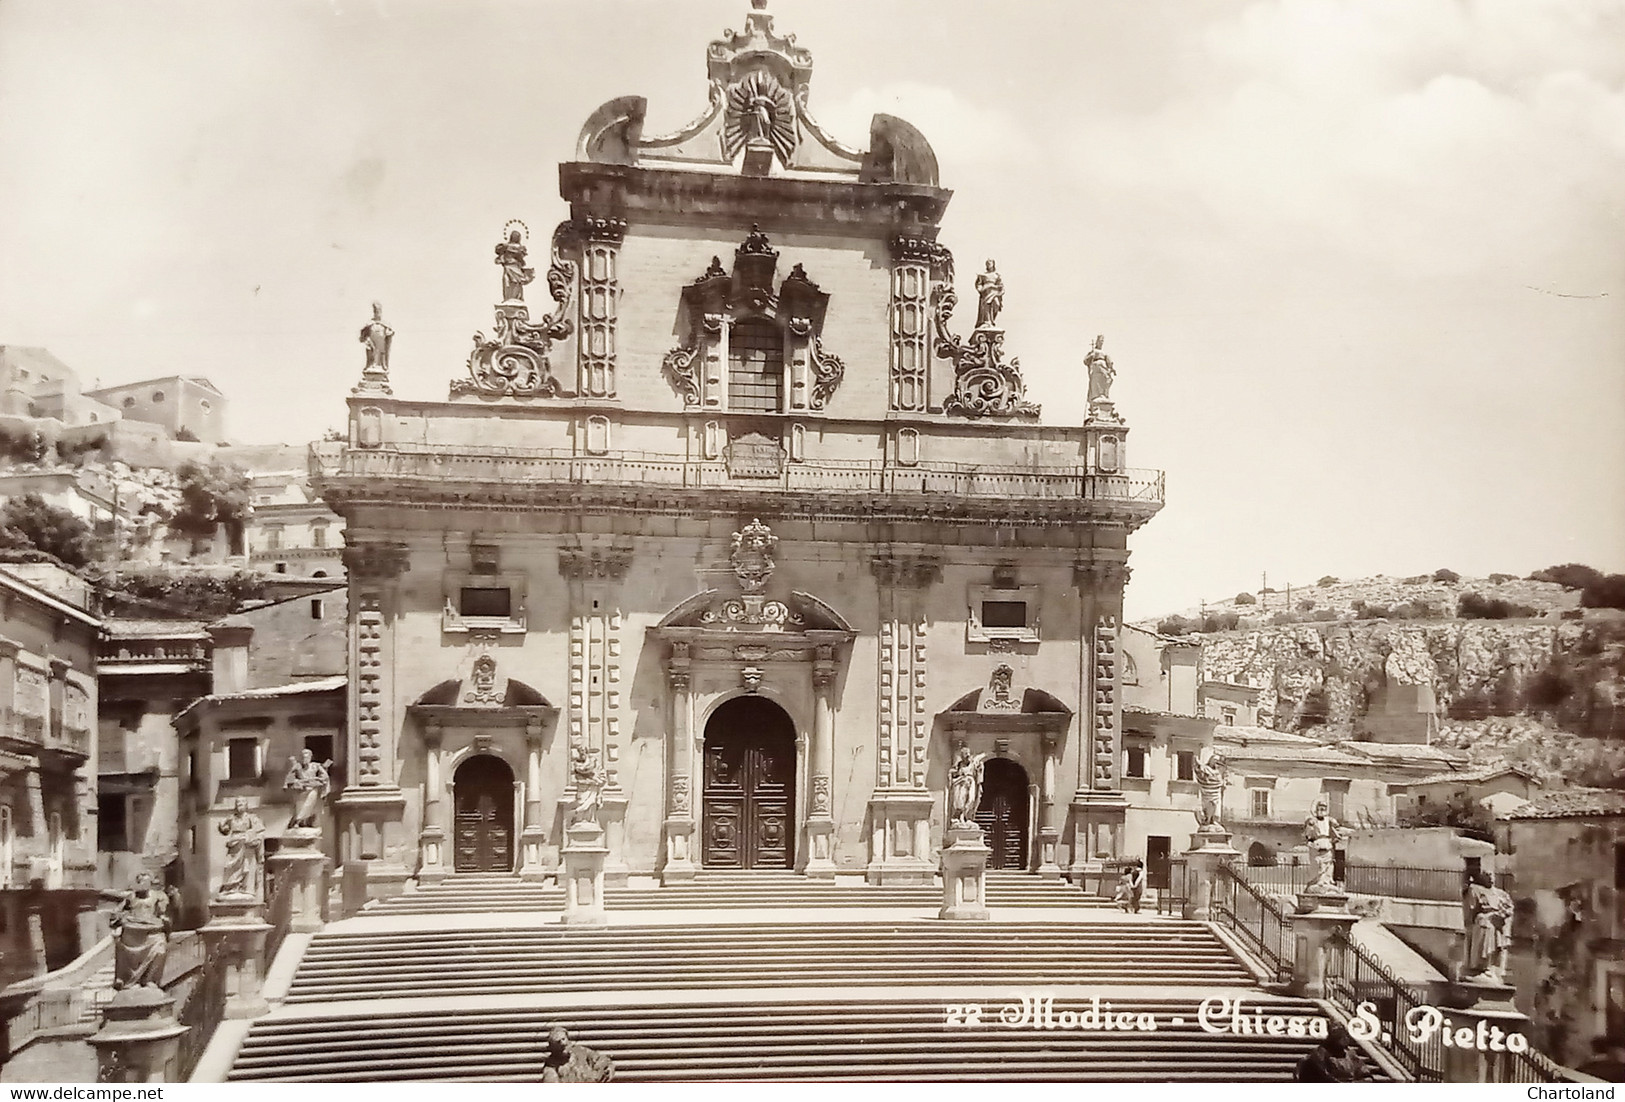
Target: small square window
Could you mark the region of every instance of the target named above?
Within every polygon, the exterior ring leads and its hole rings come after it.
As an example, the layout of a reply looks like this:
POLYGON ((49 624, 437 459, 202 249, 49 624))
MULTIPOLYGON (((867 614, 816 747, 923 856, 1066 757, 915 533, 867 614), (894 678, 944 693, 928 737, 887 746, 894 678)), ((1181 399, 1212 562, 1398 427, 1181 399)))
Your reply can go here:
POLYGON ((249 738, 228 740, 228 779, 232 781, 258 780, 259 770, 258 740, 249 738))
POLYGON ((334 758, 334 736, 327 734, 321 735, 306 735, 303 740, 304 748, 310 750, 314 761, 321 763, 331 762, 334 758))
POLYGON ((511 617, 512 598, 511 591, 506 587, 476 587, 466 586, 459 589, 459 615, 465 618, 507 618, 511 617))
POLYGON ((1135 747, 1130 747, 1125 750, 1125 777, 1132 778, 1144 778, 1148 775, 1146 771, 1147 757, 1146 749, 1135 747))
POLYGON ((1027 626, 1027 604, 1023 601, 1012 601, 997 600, 982 602, 981 607, 982 624, 984 628, 1005 628, 1022 629, 1027 626))

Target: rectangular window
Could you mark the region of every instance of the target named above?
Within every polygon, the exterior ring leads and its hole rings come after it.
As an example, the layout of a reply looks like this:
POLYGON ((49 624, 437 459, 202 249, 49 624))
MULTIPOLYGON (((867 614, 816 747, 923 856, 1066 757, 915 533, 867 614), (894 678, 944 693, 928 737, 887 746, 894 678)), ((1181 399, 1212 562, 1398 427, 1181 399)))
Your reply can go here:
POLYGON ((782 409, 783 363, 783 335, 774 325, 762 321, 744 321, 735 325, 729 336, 729 371, 728 390, 729 408, 736 410, 778 412, 782 409))
POLYGON ((245 781, 259 779, 258 740, 250 738, 228 740, 228 779, 232 781, 245 781))
POLYGON ((1251 803, 1250 810, 1252 819, 1268 819, 1271 814, 1271 789, 1256 788, 1251 790, 1251 803))
POLYGON ((323 618, 323 601, 319 598, 313 598, 310 602, 310 615, 313 620, 319 620, 323 618))
POLYGON ((1234 726, 1235 724, 1236 713, 1234 709, 1226 708, 1223 711, 1223 725, 1234 726))
POLYGON ((981 606, 982 627, 987 628, 1025 628, 1027 624, 1027 607, 1024 601, 982 601, 981 606))
POLYGON ((282 529, 279 527, 269 527, 266 531, 266 549, 271 550, 281 549, 282 544, 282 529))
POLYGON ((130 850, 128 835, 127 808, 127 797, 121 793, 100 793, 97 798, 98 820, 98 850, 104 852, 126 852, 130 850))
POLYGON ((1615 844, 1614 849, 1614 885, 1616 891, 1625 891, 1625 844, 1615 844))
POLYGON ((1143 778, 1147 776, 1146 769, 1147 755, 1145 749, 1136 747, 1125 748, 1125 776, 1129 778, 1143 778))
POLYGON ((327 544, 327 530, 325 526, 317 526, 312 529, 312 537, 313 547, 320 549, 326 548, 327 544))
POLYGON ((314 761, 320 763, 325 763, 333 760, 334 754, 334 736, 326 734, 321 735, 308 735, 303 738, 303 748, 310 750, 314 761))
POLYGON ((1194 779, 1195 752, 1181 751, 1176 753, 1176 779, 1183 781, 1190 781, 1194 779))
POLYGON ((1324 788, 1324 795, 1327 801, 1329 814, 1340 821, 1345 818, 1347 787, 1341 784, 1335 785, 1327 783, 1324 788))
POLYGON ((463 617, 509 618, 511 614, 511 593, 507 587, 462 587, 459 592, 459 614, 463 617))

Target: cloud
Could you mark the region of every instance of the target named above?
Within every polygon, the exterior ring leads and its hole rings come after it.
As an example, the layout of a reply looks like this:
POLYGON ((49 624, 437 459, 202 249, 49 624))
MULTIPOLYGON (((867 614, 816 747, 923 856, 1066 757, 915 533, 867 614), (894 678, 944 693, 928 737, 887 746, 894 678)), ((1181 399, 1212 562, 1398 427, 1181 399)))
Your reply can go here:
POLYGON ((814 118, 839 139, 860 147, 866 146, 872 115, 882 113, 901 117, 923 132, 947 171, 947 166, 1030 160, 1036 148, 1030 136, 1011 117, 999 111, 971 102, 945 87, 912 82, 897 82, 875 87, 863 87, 845 98, 809 105, 814 118))

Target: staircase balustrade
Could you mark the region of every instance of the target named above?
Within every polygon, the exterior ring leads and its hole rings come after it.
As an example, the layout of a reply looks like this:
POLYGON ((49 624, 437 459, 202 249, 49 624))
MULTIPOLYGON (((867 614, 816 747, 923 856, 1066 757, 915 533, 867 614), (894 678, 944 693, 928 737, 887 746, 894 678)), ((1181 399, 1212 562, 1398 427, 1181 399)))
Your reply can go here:
POLYGON ((1420 1043, 1415 1040, 1406 1024, 1409 1012, 1429 1003, 1423 993, 1403 983, 1368 952, 1339 932, 1331 937, 1326 956, 1326 987, 1328 999, 1352 1018, 1364 1011, 1374 1012, 1381 1024, 1382 1035, 1373 1039, 1401 1065, 1413 1080, 1423 1082, 1442 1082, 1445 1063, 1444 1045, 1435 1035, 1420 1043))
POLYGON ((1291 933, 1291 921, 1278 904, 1242 876, 1235 865, 1221 867, 1215 880, 1212 913, 1213 920, 1231 931, 1268 967, 1274 970, 1276 982, 1285 983, 1292 978, 1295 946, 1291 933))

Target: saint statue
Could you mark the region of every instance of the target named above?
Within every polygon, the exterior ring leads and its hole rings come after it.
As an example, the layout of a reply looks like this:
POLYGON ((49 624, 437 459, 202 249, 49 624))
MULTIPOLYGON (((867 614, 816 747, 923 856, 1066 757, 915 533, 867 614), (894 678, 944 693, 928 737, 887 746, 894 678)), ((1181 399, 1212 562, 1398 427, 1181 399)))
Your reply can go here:
POLYGON ((248 810, 247 800, 240 797, 235 800, 233 814, 218 824, 219 833, 225 837, 226 857, 217 896, 263 898, 264 826, 260 818, 248 810))
POLYGON ((1198 814, 1199 828, 1223 828, 1220 819, 1225 775, 1222 758, 1209 747, 1194 761, 1194 778, 1197 783, 1201 802, 1198 814))
POLYGON ((1503 890, 1494 886, 1489 875, 1481 871, 1475 872, 1463 895, 1463 924, 1465 936, 1465 961, 1462 974, 1464 980, 1500 984, 1505 983, 1507 956, 1510 949, 1514 906, 1510 896, 1503 890))
POLYGON ((390 348, 394 330, 382 321, 381 305, 375 301, 372 305, 373 319, 361 329, 359 339, 366 347, 366 373, 388 375, 390 348))
POLYGON ((994 328, 997 317, 1002 308, 1003 296, 1003 286, 1002 279, 996 271, 994 261, 990 258, 986 263, 985 272, 977 277, 975 284, 979 299, 976 325, 976 329, 989 329, 994 328))
POLYGON ((1336 887, 1334 869, 1336 845, 1343 840, 1344 835, 1337 821, 1329 815, 1329 803, 1324 797, 1316 801, 1313 812, 1304 825, 1304 835, 1315 863, 1316 874, 1305 890, 1310 893, 1335 891, 1336 887))
POLYGON ((972 755, 963 741, 957 745, 956 756, 951 766, 948 792, 950 825, 974 825, 974 816, 980 802, 985 762, 990 755, 986 753, 972 755))
POLYGON ((1116 373, 1112 360, 1103 350, 1104 335, 1098 335, 1090 351, 1086 354, 1084 362, 1088 375, 1088 402, 1092 406, 1098 403, 1110 403, 1110 392, 1116 373))
POLYGON ((283 788, 297 793, 295 806, 288 824, 289 828, 317 828, 322 805, 331 787, 329 771, 332 762, 314 763, 312 751, 307 748, 301 751, 299 757, 291 759, 283 788))
POLYGON ((597 810, 602 802, 603 790, 607 782, 607 773, 599 763, 597 751, 588 751, 584 746, 576 745, 571 748, 571 775, 574 792, 574 803, 570 815, 570 824, 597 824, 597 810))
POLYGON ((608 1057, 587 1046, 575 1042, 563 1027, 552 1027, 548 1032, 548 1051, 543 1062, 541 1082, 574 1083, 609 1082, 613 1077, 613 1061, 608 1057))
POLYGON ((534 269, 525 265, 528 250, 524 243, 521 230, 513 227, 509 232, 507 238, 495 247, 495 261, 502 269, 502 293, 504 302, 522 302, 524 297, 524 287, 534 279, 535 273, 534 269))
POLYGON ((110 922, 115 935, 113 988, 119 990, 147 985, 160 987, 167 950, 167 940, 172 921, 169 900, 165 893, 157 889, 155 878, 151 872, 143 871, 137 874, 129 891, 118 893, 120 905, 110 922))

